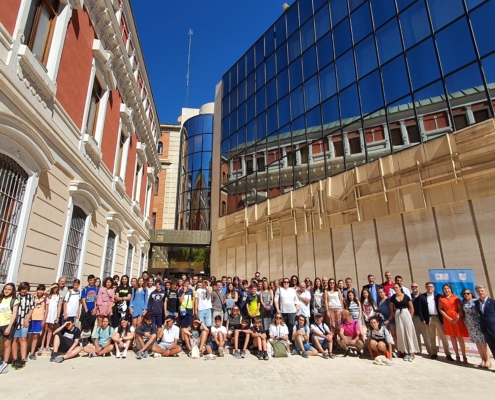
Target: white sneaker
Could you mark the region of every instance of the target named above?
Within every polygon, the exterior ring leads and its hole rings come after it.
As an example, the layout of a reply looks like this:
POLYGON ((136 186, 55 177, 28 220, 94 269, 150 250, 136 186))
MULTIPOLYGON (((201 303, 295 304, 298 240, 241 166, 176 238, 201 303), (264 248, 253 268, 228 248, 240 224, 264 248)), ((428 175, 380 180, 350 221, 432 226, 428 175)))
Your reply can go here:
POLYGON ((116 358, 120 358, 121 356, 120 350, 117 350, 116 353, 116 358))
POLYGON ((127 350, 124 350, 122 354, 122 358, 127 358, 127 350))
POLYGON ((224 349, 221 347, 218 348, 219 357, 224 357, 224 349))
POLYGON ((158 353, 155 352, 153 355, 154 358, 158 358, 162 357, 162 354, 158 353))

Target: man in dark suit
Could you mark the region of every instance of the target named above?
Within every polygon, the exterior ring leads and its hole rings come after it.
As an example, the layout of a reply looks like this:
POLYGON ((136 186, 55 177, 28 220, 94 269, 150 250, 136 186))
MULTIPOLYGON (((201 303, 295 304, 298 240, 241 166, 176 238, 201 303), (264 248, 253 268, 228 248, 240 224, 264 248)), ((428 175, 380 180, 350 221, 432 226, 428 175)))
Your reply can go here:
POLYGON ((423 341, 428 353, 431 357, 431 344, 428 332, 428 326, 426 322, 424 314, 426 313, 429 321, 428 306, 426 297, 421 295, 419 291, 419 287, 417 283, 412 283, 411 288, 411 300, 413 304, 414 312, 413 322, 419 347, 419 352, 422 353, 422 349, 421 334, 423 337, 423 341))
POLYGON ((480 326, 481 330, 490 349, 493 355, 495 352, 495 301, 489 297, 488 292, 484 286, 477 284, 475 288, 479 299, 475 301, 475 307, 477 311, 480 316, 480 326))
POLYGON ((374 275, 371 274, 367 276, 369 284, 368 285, 364 285, 362 289, 368 289, 370 293, 376 304, 378 304, 378 300, 379 298, 378 294, 378 290, 383 287, 380 285, 376 284, 374 275))

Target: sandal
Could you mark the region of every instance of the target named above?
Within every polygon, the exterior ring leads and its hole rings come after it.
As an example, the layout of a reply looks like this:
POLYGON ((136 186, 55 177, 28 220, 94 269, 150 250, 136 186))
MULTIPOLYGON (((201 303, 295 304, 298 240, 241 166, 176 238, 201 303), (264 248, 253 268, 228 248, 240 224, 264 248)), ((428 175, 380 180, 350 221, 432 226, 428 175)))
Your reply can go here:
POLYGON ((461 361, 461 360, 460 356, 456 356, 456 360, 455 361, 456 363, 460 363, 461 361))
POLYGON ((328 353, 326 352, 324 352, 322 356, 324 359, 328 359, 329 357, 328 353))
POLYGON ((467 357, 465 356, 463 356, 463 364, 467 365, 468 363, 467 357))
POLYGON ((335 358, 335 355, 332 353, 330 353, 329 356, 332 360, 333 359, 335 358))

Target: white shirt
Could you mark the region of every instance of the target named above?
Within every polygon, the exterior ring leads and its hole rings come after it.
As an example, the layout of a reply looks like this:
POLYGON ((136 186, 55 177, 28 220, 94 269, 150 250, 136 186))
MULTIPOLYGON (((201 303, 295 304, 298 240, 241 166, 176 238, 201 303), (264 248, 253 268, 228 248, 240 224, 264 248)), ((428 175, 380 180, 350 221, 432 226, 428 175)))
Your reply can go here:
POLYGON ((67 302, 67 316, 70 317, 76 317, 78 312, 80 301, 80 291, 75 291, 72 289, 67 292, 67 293, 64 299, 65 302, 67 302))
POLYGON ((427 296, 427 299, 429 315, 438 315, 438 313, 435 302, 435 297, 434 293, 430 295, 430 294, 427 293, 426 298, 427 296))
POLYGON ((479 299, 480 306, 480 310, 483 315, 484 313, 484 308, 488 299, 489 299, 488 295, 485 299, 485 301, 481 301, 481 299, 479 299))
POLYGON ((206 310, 212 308, 211 295, 209 293, 207 288, 200 288, 196 290, 196 297, 198 300, 198 311, 206 310))
POLYGON ((169 329, 167 328, 164 329, 161 342, 168 345, 172 345, 173 344, 175 340, 179 338, 180 330, 178 326, 174 325, 169 329))
POLYGON ((226 334, 227 336, 227 331, 226 327, 222 325, 218 329, 216 326, 212 326, 211 329, 211 335, 217 338, 218 333, 220 332, 224 334, 224 338, 226 334))
MULTIPOLYGON (((406 295, 411 299, 412 299, 411 293, 410 289, 405 286, 402 286, 402 292, 406 295)), ((394 294, 396 294, 395 290, 392 288, 391 287, 389 291, 390 297, 394 294)))
POLYGON ((278 288, 275 293, 274 301, 279 303, 279 309, 281 313, 292 313, 292 314, 296 313, 296 304, 300 304, 299 303, 296 293, 296 290, 293 288, 283 289, 285 288, 278 288))
MULTIPOLYGON (((297 315, 302 315, 309 318, 310 316, 310 303, 309 301, 306 305, 303 301, 299 301, 299 311, 297 315)), ((306 290, 303 292, 299 292, 299 296, 310 301, 311 300, 311 296, 310 291, 306 290)))
POLYGON ((280 324, 278 325, 272 324, 269 329, 269 336, 272 337, 281 337, 281 338, 289 334, 288 327, 285 325, 280 324))
POLYGON ((315 332, 320 335, 326 335, 330 333, 330 331, 329 327, 323 322, 319 325, 315 323, 311 324, 311 331, 314 332, 315 332))

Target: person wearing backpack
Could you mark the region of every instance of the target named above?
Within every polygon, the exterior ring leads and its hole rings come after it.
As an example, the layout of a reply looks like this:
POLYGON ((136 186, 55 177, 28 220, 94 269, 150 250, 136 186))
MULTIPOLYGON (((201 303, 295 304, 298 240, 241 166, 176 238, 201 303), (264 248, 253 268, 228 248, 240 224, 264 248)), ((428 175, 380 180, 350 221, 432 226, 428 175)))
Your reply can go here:
POLYGON ((91 338, 91 333, 95 324, 96 319, 98 310, 96 305, 99 288, 95 285, 96 281, 95 275, 90 274, 92 275, 88 275, 88 285, 82 290, 81 295, 81 300, 82 308, 80 318, 81 326, 82 330, 81 337, 81 341, 85 344, 85 339, 91 338))
POLYGON ((101 324, 95 331, 92 337, 93 343, 88 345, 84 347, 84 351, 89 354, 89 358, 93 358, 99 356, 105 357, 107 354, 110 355, 113 347, 111 340, 114 332, 114 328, 109 325, 109 316, 105 316, 101 318, 101 324))
POLYGON ((148 298, 147 315, 151 316, 153 324, 159 327, 163 326, 164 322, 164 312, 165 296, 165 292, 162 287, 162 281, 157 279, 155 289, 148 298))
MULTIPOLYGON (((71 317, 78 321, 80 314, 80 298, 81 294, 79 290, 80 283, 80 279, 75 279, 72 286, 69 289, 65 296, 63 306, 63 320, 66 321, 68 317, 71 317)), ((60 323, 61 327, 63 324, 61 321, 60 323)))
POLYGON ((342 313, 342 321, 340 327, 339 335, 337 339, 338 344, 342 347, 345 352, 344 357, 348 356, 351 347, 356 348, 360 357, 361 357, 361 352, 364 347, 364 343, 362 339, 363 335, 362 334, 360 325, 357 321, 353 320, 348 310, 344 310, 342 313))
POLYGON ((34 299, 34 309, 32 314, 32 318, 30 322, 28 331, 28 335, 31 339, 31 351, 29 357, 30 360, 37 360, 36 352, 36 348, 39 339, 43 331, 45 325, 45 321, 47 309, 47 298, 45 295, 46 286, 42 284, 37 286, 37 291, 36 296, 34 299))
POLYGON ((29 293, 30 287, 29 282, 23 282, 19 284, 18 289, 17 300, 19 301, 19 305, 16 322, 16 330, 14 334, 14 341, 12 344, 12 355, 14 368, 20 369, 25 367, 27 356, 27 341, 28 329, 34 308, 34 297, 29 293))
POLYGON ((287 326, 281 313, 277 312, 274 316, 271 324, 269 330, 269 341, 273 349, 273 357, 287 357, 287 352, 289 344, 288 341, 289 335, 289 331, 287 326))
POLYGON ((293 351, 292 355, 300 355, 304 358, 308 358, 308 356, 318 356, 318 351, 310 345, 310 329, 307 325, 307 318, 303 315, 298 315, 297 320, 292 337, 292 339, 295 344, 296 349, 293 351))
POLYGON ((312 341, 313 345, 318 351, 322 353, 322 357, 326 359, 330 358, 334 360, 335 356, 332 351, 333 343, 333 334, 328 325, 323 322, 323 315, 320 313, 315 313, 314 316, 315 322, 311 325, 312 341))
POLYGON ((15 332, 15 324, 19 302, 16 295, 16 289, 14 283, 7 283, 3 288, 0 294, 0 334, 3 338, 3 361, 0 359, 0 374, 4 374, 8 372, 9 368, 8 363, 10 357, 12 340, 15 332))
MULTIPOLYGON (((143 323, 135 330, 136 347, 138 350, 136 354, 137 359, 147 358, 149 351, 155 343, 157 336, 157 324, 154 323, 152 315, 149 312, 144 318, 143 323)), ((157 281, 157 287, 159 282, 161 288, 161 281, 157 281)), ((154 293, 158 290, 158 288, 152 293, 154 293)), ((152 298, 153 294, 149 297, 152 298)))
POLYGON ((115 300, 115 292, 112 287, 113 283, 112 278, 106 277, 103 283, 103 287, 100 287, 98 293, 96 303, 98 326, 101 326, 102 324, 103 317, 111 317, 113 310, 113 304, 115 300))

